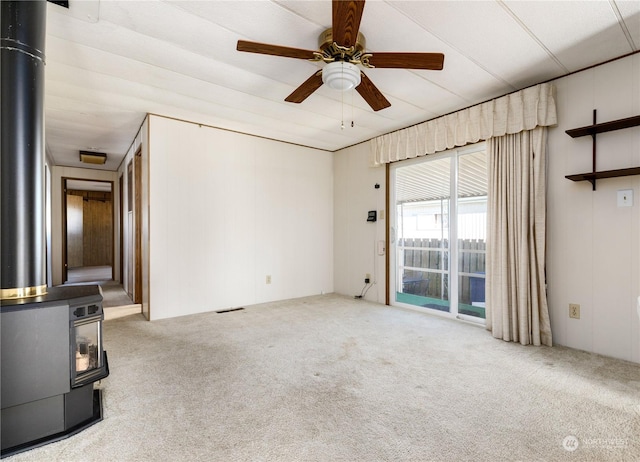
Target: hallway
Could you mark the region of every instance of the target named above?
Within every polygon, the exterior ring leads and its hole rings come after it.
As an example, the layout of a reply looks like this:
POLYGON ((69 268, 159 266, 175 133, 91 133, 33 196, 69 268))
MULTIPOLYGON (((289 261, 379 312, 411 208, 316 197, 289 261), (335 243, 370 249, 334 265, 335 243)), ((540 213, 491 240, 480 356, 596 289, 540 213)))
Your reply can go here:
POLYGON ((63 285, 81 285, 96 284, 100 286, 103 297, 103 306, 106 320, 141 312, 141 304, 134 304, 120 283, 111 279, 112 270, 111 266, 96 266, 94 267, 81 267, 68 270, 68 281, 63 285))
POLYGON ((81 283, 99 283, 112 280, 112 266, 87 266, 83 267, 71 268, 67 270, 67 280, 66 285, 81 283))

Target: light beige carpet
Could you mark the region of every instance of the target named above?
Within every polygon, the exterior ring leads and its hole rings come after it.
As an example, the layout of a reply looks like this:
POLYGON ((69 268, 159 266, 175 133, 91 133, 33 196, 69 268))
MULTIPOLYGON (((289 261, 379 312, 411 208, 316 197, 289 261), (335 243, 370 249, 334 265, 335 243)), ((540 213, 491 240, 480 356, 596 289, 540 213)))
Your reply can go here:
POLYGON ((104 391, 104 420, 74 437, 15 456, 8 461, 508 461, 640 461, 640 369, 639 365, 559 347, 526 347, 497 340, 482 328, 427 315, 333 295, 264 304, 225 314, 210 313, 152 322, 135 315, 104 322, 104 336, 112 374, 100 384, 104 391))

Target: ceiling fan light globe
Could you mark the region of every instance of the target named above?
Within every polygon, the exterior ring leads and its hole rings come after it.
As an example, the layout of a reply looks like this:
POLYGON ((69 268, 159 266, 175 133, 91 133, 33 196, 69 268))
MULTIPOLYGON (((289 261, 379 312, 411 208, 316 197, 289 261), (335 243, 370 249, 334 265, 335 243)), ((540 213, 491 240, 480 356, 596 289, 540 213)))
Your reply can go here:
POLYGON ((340 61, 328 63, 322 70, 322 82, 333 90, 342 91, 351 90, 359 85, 361 81, 360 71, 357 66, 351 63, 340 61))

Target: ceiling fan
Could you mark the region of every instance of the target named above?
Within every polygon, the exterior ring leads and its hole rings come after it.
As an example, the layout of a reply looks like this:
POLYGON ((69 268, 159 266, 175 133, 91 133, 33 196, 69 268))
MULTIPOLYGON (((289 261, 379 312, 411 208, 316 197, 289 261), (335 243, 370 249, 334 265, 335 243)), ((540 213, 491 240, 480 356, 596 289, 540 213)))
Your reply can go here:
POLYGON ((365 52, 365 38, 359 31, 365 0, 332 0, 332 28, 326 30, 319 36, 319 50, 315 51, 261 43, 239 40, 237 44, 238 51, 317 61, 323 61, 328 64, 315 73, 284 99, 288 102, 301 103, 325 83, 332 88, 344 91, 354 87, 375 112, 392 105, 357 65, 369 68, 394 68, 439 70, 443 69, 444 55, 440 53, 384 52, 365 52))

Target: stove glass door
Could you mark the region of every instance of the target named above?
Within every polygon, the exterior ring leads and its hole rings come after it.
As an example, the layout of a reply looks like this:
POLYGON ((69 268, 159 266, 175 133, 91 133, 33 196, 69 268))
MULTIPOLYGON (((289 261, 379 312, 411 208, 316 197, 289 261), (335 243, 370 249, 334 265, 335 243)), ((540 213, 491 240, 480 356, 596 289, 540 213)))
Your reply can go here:
POLYGON ((75 345, 76 343, 75 353, 76 375, 102 367, 102 356, 100 353, 100 320, 75 326, 75 345))

